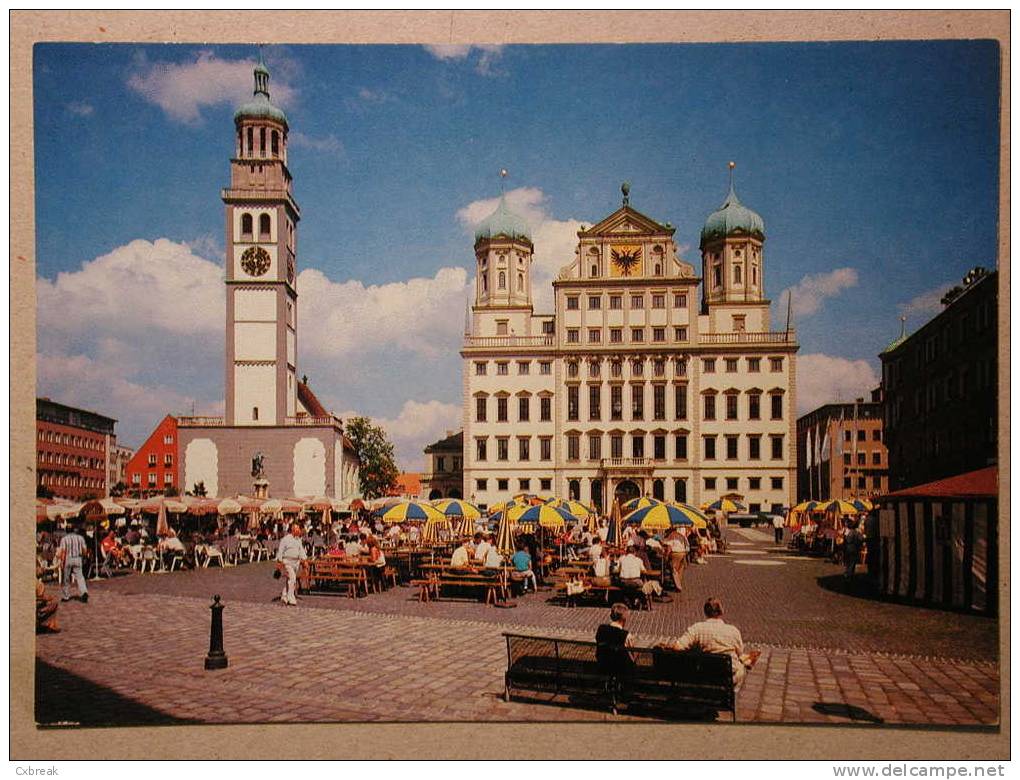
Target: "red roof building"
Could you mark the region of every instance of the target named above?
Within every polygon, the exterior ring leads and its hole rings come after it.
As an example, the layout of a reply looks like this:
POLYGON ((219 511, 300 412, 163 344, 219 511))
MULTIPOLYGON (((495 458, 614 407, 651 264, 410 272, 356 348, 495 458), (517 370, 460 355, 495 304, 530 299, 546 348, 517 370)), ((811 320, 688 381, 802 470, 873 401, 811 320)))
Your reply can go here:
POLYGON ((933 498, 986 498, 997 497, 998 491, 997 466, 990 466, 984 468, 890 493, 882 498, 928 497, 933 498))
POLYGON ((47 490, 55 496, 79 501, 109 495, 110 485, 108 479, 112 448, 116 445, 115 420, 100 414, 54 402, 48 398, 37 398, 37 487, 47 490))
POLYGON ((177 419, 169 414, 160 422, 152 433, 130 460, 125 470, 125 480, 131 494, 147 495, 164 493, 169 489, 181 492, 178 471, 178 442, 177 419))
POLYGON ((421 474, 402 472, 397 477, 395 486, 390 491, 390 495, 397 496, 408 499, 417 499, 421 497, 421 474))

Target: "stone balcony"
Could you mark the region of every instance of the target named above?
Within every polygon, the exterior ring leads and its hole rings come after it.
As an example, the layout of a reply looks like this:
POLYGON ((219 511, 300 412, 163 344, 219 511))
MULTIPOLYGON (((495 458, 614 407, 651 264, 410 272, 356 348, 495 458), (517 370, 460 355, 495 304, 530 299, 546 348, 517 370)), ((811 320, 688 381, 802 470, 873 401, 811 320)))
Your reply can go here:
POLYGON ((468 348, 508 348, 531 347, 551 347, 555 345, 555 335, 551 334, 524 336, 511 335, 501 336, 471 336, 465 337, 464 346, 468 348))
POLYGON ((777 331, 755 332, 746 331, 727 333, 701 333, 699 339, 701 344, 725 345, 769 344, 788 345, 796 345, 796 332, 792 328, 787 331, 777 331))

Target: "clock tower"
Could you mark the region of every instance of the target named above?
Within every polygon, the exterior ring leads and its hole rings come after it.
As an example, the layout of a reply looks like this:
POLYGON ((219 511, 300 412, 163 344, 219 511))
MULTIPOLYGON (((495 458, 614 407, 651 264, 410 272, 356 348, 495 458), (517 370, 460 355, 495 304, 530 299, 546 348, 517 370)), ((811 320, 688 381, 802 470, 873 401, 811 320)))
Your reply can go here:
POLYGON ((292 178, 287 166, 288 123, 284 113, 269 101, 269 72, 261 58, 254 70, 254 98, 237 110, 234 117, 236 133, 230 185, 222 191, 226 221, 226 342, 225 425, 230 426, 282 426, 297 415, 296 345, 296 227, 301 215, 292 193, 292 178))

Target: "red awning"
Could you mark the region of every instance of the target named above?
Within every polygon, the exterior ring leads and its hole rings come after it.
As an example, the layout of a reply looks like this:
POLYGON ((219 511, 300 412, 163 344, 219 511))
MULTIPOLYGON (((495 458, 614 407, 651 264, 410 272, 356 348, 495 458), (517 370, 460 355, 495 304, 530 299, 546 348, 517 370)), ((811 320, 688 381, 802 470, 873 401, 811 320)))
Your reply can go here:
POLYGON ((884 498, 930 497, 935 498, 983 498, 996 497, 998 492, 997 467, 992 466, 950 477, 887 494, 884 498))

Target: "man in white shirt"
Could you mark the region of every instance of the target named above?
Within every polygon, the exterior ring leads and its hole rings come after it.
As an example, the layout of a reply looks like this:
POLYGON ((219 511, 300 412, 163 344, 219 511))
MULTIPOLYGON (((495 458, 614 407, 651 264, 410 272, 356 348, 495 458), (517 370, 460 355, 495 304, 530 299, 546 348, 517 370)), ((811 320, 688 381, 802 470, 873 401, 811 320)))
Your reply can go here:
POLYGON ((641 575, 647 571, 642 560, 635 554, 633 545, 628 545, 627 551, 619 560, 619 576, 621 584, 625 590, 639 591, 647 597, 654 596, 658 598, 662 598, 662 588, 660 583, 654 580, 644 581, 641 575))
POLYGON ((717 598, 709 598, 704 605, 706 620, 690 625, 682 636, 670 646, 674 649, 680 651, 695 649, 708 653, 730 655, 732 662, 734 688, 739 687, 745 677, 746 669, 753 665, 755 653, 745 656, 741 633, 736 627, 723 621, 721 604, 717 598))
POLYGON ((483 564, 489 551, 492 547, 490 540, 485 534, 477 533, 476 536, 476 542, 474 552, 474 560, 483 564))
POLYGON ((295 592, 296 588, 298 571, 301 562, 307 558, 307 554, 301 539, 302 530, 299 524, 293 523, 290 528, 290 533, 281 539, 277 551, 276 562, 282 566, 287 578, 281 597, 281 602, 286 605, 297 605, 295 592))
POLYGON ((777 514, 772 516, 772 523, 774 530, 774 540, 776 545, 781 545, 783 542, 784 530, 785 522, 783 517, 777 514))
POLYGON ((669 553, 668 559, 672 572, 674 587, 678 592, 682 591, 684 574, 686 567, 690 546, 684 533, 678 528, 674 527, 668 536, 666 542, 669 553))
POLYGON ((503 559, 496 547, 494 545, 490 544, 486 552, 483 565, 487 569, 498 569, 502 567, 503 563, 503 559))
POLYGON ((596 536, 590 546, 588 552, 589 558, 593 561, 597 561, 601 556, 603 548, 603 544, 600 537, 596 536))
POLYGON ((454 552, 451 561, 451 568, 467 568, 471 559, 471 551, 469 541, 465 540, 454 552))

